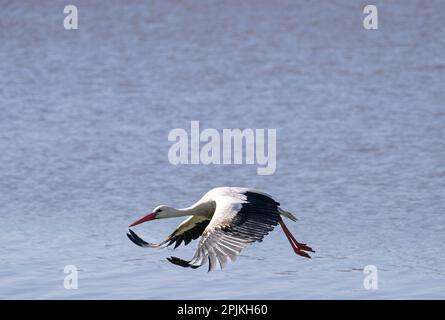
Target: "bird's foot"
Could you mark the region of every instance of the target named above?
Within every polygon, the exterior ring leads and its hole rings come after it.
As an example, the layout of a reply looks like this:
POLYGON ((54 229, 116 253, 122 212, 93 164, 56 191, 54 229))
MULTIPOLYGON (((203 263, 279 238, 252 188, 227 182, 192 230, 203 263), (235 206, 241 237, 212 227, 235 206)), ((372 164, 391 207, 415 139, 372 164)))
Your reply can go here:
POLYGON ((310 247, 306 245, 308 244, 298 242, 288 229, 282 220, 279 222, 291 246, 296 254, 307 258, 311 258, 309 254, 305 251, 312 252, 316 252, 310 247))

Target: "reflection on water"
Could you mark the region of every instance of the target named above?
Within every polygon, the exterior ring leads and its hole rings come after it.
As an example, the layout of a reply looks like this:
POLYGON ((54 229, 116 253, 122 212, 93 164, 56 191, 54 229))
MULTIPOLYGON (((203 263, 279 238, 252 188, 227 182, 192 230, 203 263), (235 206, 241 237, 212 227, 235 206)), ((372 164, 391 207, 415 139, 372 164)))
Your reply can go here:
MULTIPOLYGON (((361 5, 350 0, 311 4, 285 0, 278 3, 267 1, 244 2, 186 1, 114 2, 107 6, 79 0, 79 31, 63 30, 62 2, 12 2, 2 5, 0 35, 2 44, 0 52, 0 191, 0 297, 77 299, 110 298, 208 298, 264 298, 268 299, 319 298, 443 298, 445 293, 444 228, 445 191, 444 58, 443 1, 374 1, 382 13, 378 31, 363 31, 361 5), (152 251, 134 246, 126 237, 127 225, 160 203, 184 208, 197 200, 210 188, 223 185, 256 187, 274 195, 284 208, 296 213, 300 221, 288 224, 298 239, 312 246, 316 252, 311 260, 295 256, 280 229, 273 232, 261 243, 253 245, 223 271, 190 270, 171 265, 165 257, 192 258, 196 245, 152 251), (166 155, 171 144, 166 137, 171 128, 188 128, 191 120, 198 120, 205 128, 277 128, 277 170, 273 176, 257 176, 253 166, 171 166, 166 155), (363 290, 364 266, 375 265, 379 271, 379 291, 363 290), (63 289, 64 266, 71 264, 79 268, 79 290, 63 289)), ((136 230, 146 241, 159 241, 165 238, 181 220, 147 222, 136 230)))

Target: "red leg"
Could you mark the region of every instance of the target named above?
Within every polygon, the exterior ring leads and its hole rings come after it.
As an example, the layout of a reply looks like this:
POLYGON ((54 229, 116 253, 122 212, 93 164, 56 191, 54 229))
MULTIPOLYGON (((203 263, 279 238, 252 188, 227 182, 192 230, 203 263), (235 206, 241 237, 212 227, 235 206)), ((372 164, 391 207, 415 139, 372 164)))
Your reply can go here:
POLYGON ((315 252, 312 248, 308 246, 304 243, 302 243, 298 242, 288 229, 286 225, 285 225, 283 221, 281 221, 283 229, 285 229, 290 237, 294 242, 300 250, 308 251, 311 252, 315 252))
POLYGON ((301 256, 305 257, 310 258, 309 254, 304 251, 314 252, 314 250, 305 244, 303 243, 299 243, 293 236, 282 220, 279 221, 279 222, 281 226, 295 253, 301 256))

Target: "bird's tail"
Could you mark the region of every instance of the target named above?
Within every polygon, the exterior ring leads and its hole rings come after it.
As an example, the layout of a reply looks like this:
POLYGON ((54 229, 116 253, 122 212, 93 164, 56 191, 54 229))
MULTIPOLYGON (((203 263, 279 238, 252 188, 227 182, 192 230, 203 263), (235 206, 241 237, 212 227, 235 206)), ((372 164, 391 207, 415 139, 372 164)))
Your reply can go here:
POLYGON ((292 213, 284 210, 279 207, 278 206, 278 210, 281 215, 295 222, 296 221, 298 220, 292 213))

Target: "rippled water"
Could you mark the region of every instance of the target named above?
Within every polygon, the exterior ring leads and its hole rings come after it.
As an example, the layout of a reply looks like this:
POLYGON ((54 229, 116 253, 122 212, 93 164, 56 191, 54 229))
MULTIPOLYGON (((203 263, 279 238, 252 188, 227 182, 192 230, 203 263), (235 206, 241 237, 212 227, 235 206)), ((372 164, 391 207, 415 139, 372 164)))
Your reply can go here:
MULTIPOLYGON (((76 0, 79 11, 79 30, 63 30, 63 1, 2 1, 0 15, 0 298, 168 298, 265 298, 269 299, 320 298, 445 298, 445 76, 444 1, 373 1, 379 9, 379 31, 365 31, 362 26, 364 2, 354 1, 305 2, 299 1, 111 1, 104 4, 76 0), (317 252, 310 261, 294 255, 281 230, 276 229, 263 243, 250 246, 239 259, 223 271, 189 270, 173 266, 165 258, 172 255, 190 259, 197 243, 178 249, 151 250, 138 248, 125 238, 128 224, 160 203, 181 207, 190 205, 211 187, 226 185, 257 187, 274 195, 283 207, 298 214, 300 221, 288 224, 299 240, 311 244, 317 252), (202 128, 277 128, 277 172, 271 176, 257 176, 255 166, 215 165, 173 166, 167 160, 169 130, 178 127, 188 129, 192 120, 200 120, 202 128), (79 289, 65 291, 63 267, 69 264, 79 267, 79 289), (363 267, 374 264, 378 269, 378 290, 363 289, 363 267)), ((181 221, 174 219, 147 223, 134 229, 145 239, 158 242, 181 221)))

